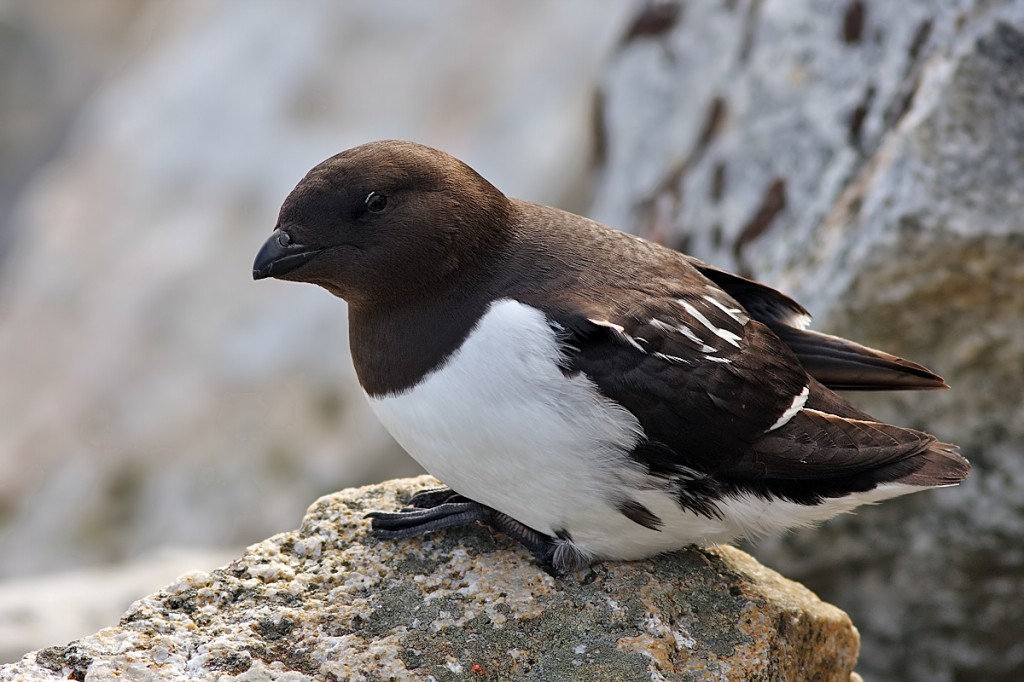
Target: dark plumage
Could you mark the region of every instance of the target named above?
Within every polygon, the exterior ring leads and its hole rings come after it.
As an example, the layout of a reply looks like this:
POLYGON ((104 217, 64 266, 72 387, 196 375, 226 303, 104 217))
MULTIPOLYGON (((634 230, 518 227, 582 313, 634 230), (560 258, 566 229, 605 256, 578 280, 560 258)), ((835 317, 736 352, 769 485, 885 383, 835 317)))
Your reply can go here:
POLYGON ((257 256, 253 274, 316 283, 348 301, 352 355, 359 379, 378 415, 415 459, 457 491, 434 491, 414 499, 415 512, 375 515, 374 528, 382 537, 400 537, 479 520, 510 533, 558 570, 572 569, 595 559, 640 557, 693 542, 714 542, 814 523, 863 503, 963 480, 970 467, 955 448, 921 432, 878 422, 830 390, 944 389, 943 380, 918 364, 836 337, 804 329, 810 317, 797 302, 770 288, 573 214, 506 197, 463 163, 439 151, 411 143, 390 141, 366 144, 333 157, 312 169, 285 201, 276 230, 257 256))

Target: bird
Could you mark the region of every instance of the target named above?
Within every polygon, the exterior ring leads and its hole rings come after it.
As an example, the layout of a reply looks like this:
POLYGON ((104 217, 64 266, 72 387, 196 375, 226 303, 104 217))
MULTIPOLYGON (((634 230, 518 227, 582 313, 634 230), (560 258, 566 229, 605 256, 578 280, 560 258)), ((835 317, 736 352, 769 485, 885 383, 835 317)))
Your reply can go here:
POLYGON ((798 302, 773 288, 582 216, 507 196, 463 162, 442 151, 411 142, 385 139, 343 151, 312 168, 284 200, 276 226, 255 257, 253 277, 313 283, 347 302, 350 348, 356 375, 374 413, 402 447, 445 486, 419 491, 401 511, 370 512, 372 534, 390 540, 477 523, 518 540, 552 575, 566 575, 605 560, 636 560, 690 546, 727 543, 814 525, 865 504, 963 481, 971 467, 958 448, 927 433, 878 421, 850 403, 837 390, 922 390, 948 388, 943 379, 917 363, 809 328, 810 315, 798 302))

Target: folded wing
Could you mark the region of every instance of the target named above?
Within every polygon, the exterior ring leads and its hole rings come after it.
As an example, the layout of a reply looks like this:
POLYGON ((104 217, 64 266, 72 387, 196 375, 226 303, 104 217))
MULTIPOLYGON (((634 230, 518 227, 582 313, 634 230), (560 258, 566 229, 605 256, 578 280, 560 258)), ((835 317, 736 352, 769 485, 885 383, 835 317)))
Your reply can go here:
MULTIPOLYGON (((877 422, 828 389, 804 364, 804 358, 831 344, 830 337, 792 349, 768 323, 801 332, 782 321, 801 312, 797 304, 759 292, 744 280, 738 287, 747 300, 758 304, 750 307, 714 286, 686 286, 671 294, 637 298, 629 310, 617 310, 594 300, 579 301, 574 310, 546 310, 549 319, 565 340, 564 372, 583 372, 608 397, 633 412, 648 437, 631 454, 653 474, 695 481, 712 481, 722 493, 741 491, 777 496, 808 504, 893 482, 925 487, 957 483, 967 475, 968 465, 953 446, 938 442, 932 435, 877 422)), ((855 353, 857 366, 869 362, 865 353, 855 353)), ((839 376, 831 364, 826 376, 839 376)), ((864 375, 849 380, 856 384, 864 375)))
POLYGON ((763 323, 785 342, 799 359, 807 373, 829 388, 836 390, 923 390, 949 388, 943 379, 919 364, 842 338, 804 329, 810 321, 810 315, 799 303, 772 288, 713 267, 695 259, 689 258, 692 265, 741 304, 753 318, 763 323))

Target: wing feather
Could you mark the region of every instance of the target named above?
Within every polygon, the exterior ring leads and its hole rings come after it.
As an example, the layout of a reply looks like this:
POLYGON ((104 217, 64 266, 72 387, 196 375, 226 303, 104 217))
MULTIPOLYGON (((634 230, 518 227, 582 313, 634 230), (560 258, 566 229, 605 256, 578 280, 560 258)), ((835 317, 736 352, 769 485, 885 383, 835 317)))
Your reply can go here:
POLYGON ((811 317, 804 307, 781 292, 759 283, 719 269, 695 259, 687 257, 696 269, 743 305, 750 315, 772 329, 792 350, 809 374, 826 386, 834 390, 924 390, 948 388, 943 379, 923 366, 903 358, 838 337, 807 330, 811 317))
POLYGON ((796 355, 772 329, 752 316, 725 292, 717 291, 711 300, 690 290, 669 295, 640 297, 626 310, 601 309, 591 301, 579 307, 588 311, 545 310, 553 324, 565 334, 565 371, 585 373, 607 397, 634 413, 648 438, 630 454, 656 475, 687 478, 688 485, 723 491, 722 484, 810 503, 825 497, 872 489, 877 483, 911 475, 931 460, 918 456, 944 448, 950 465, 963 466, 964 459, 928 434, 881 423, 861 412, 810 376, 796 355))

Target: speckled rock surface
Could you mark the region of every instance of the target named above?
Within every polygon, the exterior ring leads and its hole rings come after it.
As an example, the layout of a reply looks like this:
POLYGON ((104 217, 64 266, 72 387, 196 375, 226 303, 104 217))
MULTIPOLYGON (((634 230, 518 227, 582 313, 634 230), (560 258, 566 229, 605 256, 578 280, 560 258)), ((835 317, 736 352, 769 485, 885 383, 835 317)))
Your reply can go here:
POLYGON ((437 482, 422 476, 343 492, 322 498, 311 507, 298 531, 283 533, 249 548, 245 555, 221 570, 188 573, 164 590, 135 602, 118 625, 67 645, 43 649, 0 669, 0 680, 150 680, 179 679, 259 680, 500 679, 578 680, 849 680, 858 652, 859 636, 846 615, 799 585, 785 579, 734 548, 693 549, 641 562, 603 564, 571 578, 556 581, 533 564, 526 553, 479 527, 394 543, 367 540, 366 510, 395 508, 415 491, 437 482))
POLYGON ((924 362, 949 380, 951 392, 849 396, 879 418, 927 430, 961 446, 974 465, 971 477, 958 488, 908 496, 807 531, 759 543, 754 554, 850 613, 864 637, 860 668, 867 679, 954 682, 1024 680, 1024 437, 1024 41, 1024 0, 784 1, 739 0, 719 3, 679 3, 675 12, 647 10, 610 62, 603 85, 604 164, 599 172, 593 216, 680 247, 709 262, 749 274, 794 296, 815 315, 814 328, 855 339, 924 362))

